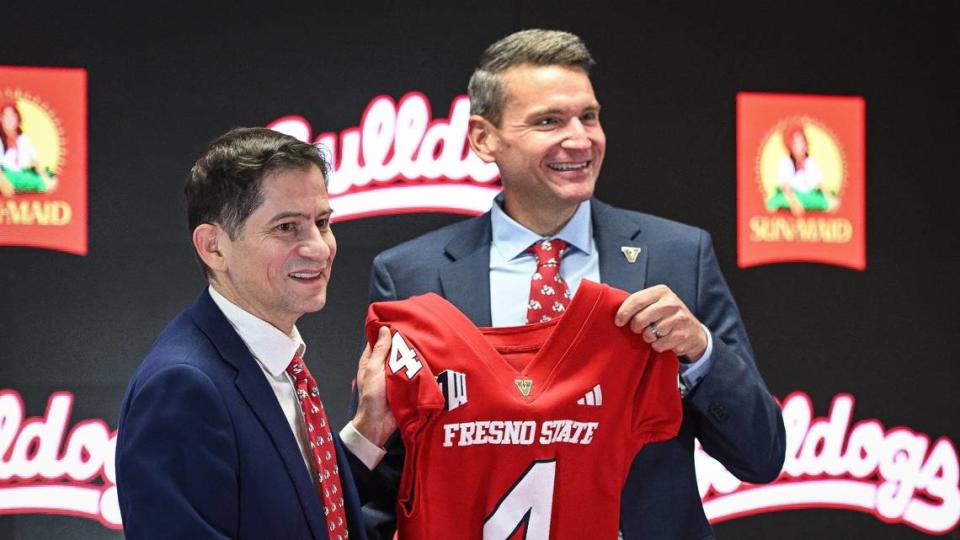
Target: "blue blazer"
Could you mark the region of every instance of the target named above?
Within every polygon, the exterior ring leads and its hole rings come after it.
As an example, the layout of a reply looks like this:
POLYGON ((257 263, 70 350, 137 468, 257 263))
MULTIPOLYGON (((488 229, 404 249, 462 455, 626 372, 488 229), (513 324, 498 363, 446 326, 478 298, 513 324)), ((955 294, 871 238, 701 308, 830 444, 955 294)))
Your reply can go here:
MULTIPOLYGON (((769 393, 755 365, 753 353, 737 307, 718 266, 709 233, 700 229, 637 212, 618 209, 596 200, 591 201, 593 234, 598 250, 601 281, 631 293, 656 284, 667 284, 711 332, 714 344, 712 371, 684 401, 684 419, 677 438, 645 446, 635 459, 622 493, 621 524, 624 539, 701 539, 714 537, 700 501, 694 468, 694 438, 699 439, 705 450, 741 480, 757 483, 772 481, 779 475, 785 456, 785 432, 780 408, 769 393), (624 245, 640 248, 639 257, 631 264, 620 250, 624 245)), ((491 239, 490 213, 442 228, 383 252, 374 259, 370 287, 370 301, 401 299, 427 292, 442 294, 479 326, 490 326, 489 254, 491 239)), ((402 444, 395 441, 382 465, 371 475, 361 470, 360 483, 380 486, 386 496, 365 506, 364 512, 370 537, 388 538, 393 527, 396 481, 402 466, 402 444)))
MULTIPOLYGON (((117 489, 126 538, 241 538, 328 539, 324 512, 297 443, 275 395, 256 360, 205 289, 193 305, 174 319, 159 337, 129 384, 120 412, 116 456, 117 489)), ((351 538, 364 538, 358 496, 342 445, 335 442, 351 538)))

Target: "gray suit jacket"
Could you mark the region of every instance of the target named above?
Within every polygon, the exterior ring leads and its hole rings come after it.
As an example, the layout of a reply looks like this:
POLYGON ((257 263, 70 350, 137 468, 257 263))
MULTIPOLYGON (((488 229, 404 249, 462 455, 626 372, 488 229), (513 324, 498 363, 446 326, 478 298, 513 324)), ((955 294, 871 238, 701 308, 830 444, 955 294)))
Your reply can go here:
MULTIPOLYGON (((646 214, 614 208, 595 199, 591 202, 593 231, 598 250, 601 281, 631 293, 656 284, 667 284, 712 333, 714 346, 712 370, 684 401, 684 419, 677 438, 645 446, 637 455, 622 493, 621 524, 624 539, 698 539, 714 537, 700 501, 694 468, 694 438, 699 439, 705 450, 741 480, 756 483, 773 481, 780 473, 785 454, 785 432, 780 408, 769 393, 755 365, 753 353, 737 307, 718 266, 710 235, 703 230, 646 214), (630 263, 620 250, 623 245, 641 248, 635 263, 630 263)), ((369 295, 370 302, 401 299, 428 292, 437 292, 459 308, 478 326, 490 326, 489 255, 491 236, 490 213, 439 229, 379 254, 373 264, 369 295)), ((402 445, 397 438, 388 446, 388 456, 373 474, 358 479, 369 491, 384 495, 363 509, 371 538, 390 538, 394 525, 396 490, 402 465, 402 445)))

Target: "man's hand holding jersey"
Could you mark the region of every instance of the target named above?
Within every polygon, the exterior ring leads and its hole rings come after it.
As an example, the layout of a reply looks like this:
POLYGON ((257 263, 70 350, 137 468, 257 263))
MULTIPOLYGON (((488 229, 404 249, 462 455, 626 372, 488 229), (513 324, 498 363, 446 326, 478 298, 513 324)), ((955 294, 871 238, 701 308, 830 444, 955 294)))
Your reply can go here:
POLYGON ((628 324, 633 332, 640 335, 656 352, 673 351, 682 362, 694 362, 702 357, 708 346, 708 339, 705 328, 676 294, 667 285, 655 285, 632 294, 622 303, 615 317, 615 324, 621 327, 628 324))
POLYGON ((373 347, 368 343, 360 359, 356 381, 359 400, 357 412, 352 422, 355 429, 373 444, 382 447, 397 427, 395 418, 387 403, 385 377, 385 361, 391 345, 390 330, 385 326, 380 328, 377 340, 373 347))

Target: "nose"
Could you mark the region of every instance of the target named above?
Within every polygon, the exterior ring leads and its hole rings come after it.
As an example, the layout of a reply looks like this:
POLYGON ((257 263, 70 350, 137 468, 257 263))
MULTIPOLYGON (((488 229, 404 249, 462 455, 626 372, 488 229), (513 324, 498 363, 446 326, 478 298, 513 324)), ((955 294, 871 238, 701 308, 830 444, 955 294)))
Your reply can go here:
POLYGON ((327 230, 323 231, 315 226, 311 226, 301 242, 298 249, 299 255, 306 258, 317 261, 325 261, 330 258, 335 249, 335 242, 332 231, 327 230))
POLYGON ((574 117, 568 122, 566 136, 562 144, 563 148, 574 150, 580 150, 589 149, 592 143, 590 139, 586 128, 578 117, 574 117))

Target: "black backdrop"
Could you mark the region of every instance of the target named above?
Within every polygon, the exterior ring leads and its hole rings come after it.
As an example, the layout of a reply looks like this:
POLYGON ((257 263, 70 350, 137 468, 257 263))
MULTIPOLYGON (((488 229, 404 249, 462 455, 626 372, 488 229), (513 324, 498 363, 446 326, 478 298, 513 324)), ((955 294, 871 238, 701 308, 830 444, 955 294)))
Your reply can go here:
MULTIPOLYGON (((424 92, 436 117, 446 117, 451 100, 462 93, 477 56, 490 41, 527 26, 566 29, 583 36, 599 64, 593 75, 609 144, 597 195, 607 202, 691 223, 711 231, 719 259, 742 312, 770 391, 781 398, 798 389, 810 394, 817 415, 826 415, 833 395, 847 391, 856 397, 854 416, 957 441, 960 433, 954 394, 960 357, 957 275, 960 271, 951 185, 955 183, 960 88, 953 73, 960 64, 960 26, 953 1, 860 3, 568 3, 515 1, 485 4, 365 2, 197 6, 49 6, 23 2, 5 16, 0 65, 85 67, 89 82, 89 255, 82 257, 38 249, 0 247, 0 386, 22 394, 27 416, 40 416, 51 393, 66 389, 77 395, 70 423, 101 417, 114 429, 123 388, 156 334, 201 291, 203 280, 192 259, 180 190, 187 170, 211 138, 237 125, 263 125, 287 113, 305 116, 319 133, 357 126, 368 102, 381 93, 397 99, 409 91, 424 92), (866 102, 867 269, 863 272, 816 264, 781 264, 742 269, 736 267, 735 95, 738 90, 863 96, 866 102)), ((355 370, 370 260, 377 251, 462 217, 441 213, 370 218, 335 225, 340 247, 327 307, 298 325, 312 352, 311 365, 338 426, 346 420, 349 385, 355 370)), ((913 538, 924 534, 862 512, 822 509, 783 511, 727 521, 716 526, 720 538, 848 538, 913 538)), ((87 518, 35 515, 0 515, 0 538, 114 538, 120 535, 87 518)))

